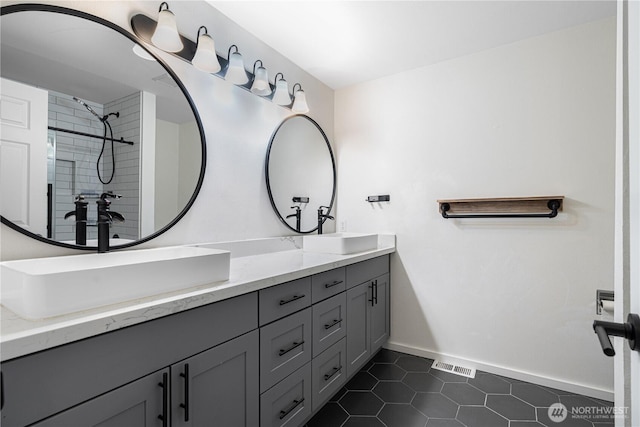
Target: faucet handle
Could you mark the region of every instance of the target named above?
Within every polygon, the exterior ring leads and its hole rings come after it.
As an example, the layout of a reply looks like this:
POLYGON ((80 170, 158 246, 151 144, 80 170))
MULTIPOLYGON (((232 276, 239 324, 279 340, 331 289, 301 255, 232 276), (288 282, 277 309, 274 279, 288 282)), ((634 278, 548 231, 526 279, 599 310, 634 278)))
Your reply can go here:
POLYGON ((115 199, 118 199, 122 197, 121 195, 115 194, 111 191, 109 191, 101 194, 100 199, 105 200, 106 200, 107 197, 115 199))
POLYGON ((111 217, 112 220, 115 220, 119 222, 125 222, 125 219, 122 214, 113 211, 109 211, 109 213, 111 217))

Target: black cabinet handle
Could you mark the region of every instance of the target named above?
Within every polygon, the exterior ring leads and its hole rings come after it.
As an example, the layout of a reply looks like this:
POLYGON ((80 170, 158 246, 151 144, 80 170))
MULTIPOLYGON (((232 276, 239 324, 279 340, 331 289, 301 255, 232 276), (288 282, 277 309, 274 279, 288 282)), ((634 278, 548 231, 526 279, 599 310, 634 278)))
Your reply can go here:
POLYGON ((279 305, 284 305, 292 302, 305 297, 304 293, 300 295, 295 295, 292 297, 286 300, 280 300, 279 305))
POLYGON ((378 284, 376 279, 373 283, 374 296, 373 297, 374 300, 376 305, 378 304, 378 284))
POLYGON ((303 340, 299 342, 293 342, 293 343, 289 348, 285 349, 280 349, 279 352, 279 356, 282 356, 287 353, 304 344, 304 340, 303 340))
POLYGON ((184 378, 184 403, 181 403, 179 406, 184 409, 184 421, 187 422, 189 421, 189 402, 190 398, 189 393, 189 364, 187 363, 184 367, 184 372, 179 375, 184 378))
POLYGON ((341 371, 342 367, 343 366, 337 366, 339 367, 334 367, 332 371, 328 374, 325 374, 324 376, 324 380, 327 381, 337 373, 341 371))
POLYGON ((169 392, 168 375, 167 373, 163 373, 162 380, 163 381, 157 384, 163 389, 162 394, 162 414, 158 415, 158 419, 162 420, 162 427, 168 427, 169 418, 168 413, 169 392))
POLYGON ((368 299, 368 300, 371 304, 372 308, 375 304, 374 292, 374 288, 373 281, 369 286, 369 287, 371 290, 371 299, 368 299))
POLYGON ((302 398, 298 400, 294 400, 291 404, 290 407, 284 410, 280 411, 279 419, 281 419, 281 420, 291 413, 294 409, 302 403, 304 402, 304 398, 302 398))
POLYGON ((325 284, 325 288, 327 288, 327 289, 340 284, 344 282, 341 280, 339 281, 333 281, 335 282, 325 284))
POLYGON ((324 326, 325 330, 329 329, 338 324, 342 322, 342 319, 335 319, 332 323, 326 324, 324 326))

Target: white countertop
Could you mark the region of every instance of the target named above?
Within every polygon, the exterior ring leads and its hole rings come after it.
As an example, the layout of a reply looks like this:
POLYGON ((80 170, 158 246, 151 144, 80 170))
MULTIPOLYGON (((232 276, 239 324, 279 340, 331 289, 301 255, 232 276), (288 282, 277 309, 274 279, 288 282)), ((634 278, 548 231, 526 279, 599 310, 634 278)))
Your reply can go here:
POLYGON ((161 317, 262 289, 271 286, 395 252, 395 235, 379 235, 378 248, 374 250, 345 255, 306 252, 301 249, 301 237, 290 237, 210 244, 206 246, 230 250, 232 255, 229 280, 195 287, 177 292, 168 293, 61 316, 38 320, 26 320, 0 305, 0 356, 2 361, 7 360, 161 317))

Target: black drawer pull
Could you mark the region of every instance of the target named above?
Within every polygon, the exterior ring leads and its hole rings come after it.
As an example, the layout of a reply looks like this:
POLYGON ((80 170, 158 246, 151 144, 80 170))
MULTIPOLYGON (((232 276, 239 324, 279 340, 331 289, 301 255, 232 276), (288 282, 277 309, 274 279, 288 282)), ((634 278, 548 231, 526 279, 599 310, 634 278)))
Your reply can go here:
POLYGON ((279 356, 281 356, 287 353, 304 344, 304 340, 303 340, 299 342, 293 342, 293 343, 289 348, 285 349, 280 349, 279 352, 279 356))
POLYGON ((333 281, 335 282, 325 284, 325 288, 330 288, 334 286, 336 286, 344 282, 341 280, 339 281, 333 281))
POLYGON ((324 380, 327 381, 337 373, 341 371, 342 367, 343 366, 337 366, 339 367, 334 367, 332 371, 328 374, 325 374, 324 376, 324 380))
POLYGON ((329 329, 338 324, 342 322, 342 319, 335 319, 332 323, 326 324, 324 326, 325 330, 329 329))
POLYGON ((284 305, 292 302, 305 297, 304 293, 300 295, 295 295, 289 299, 287 300, 280 300, 279 305, 284 305))
POLYGON ((162 414, 158 415, 158 419, 162 420, 162 427, 168 427, 169 418, 168 414, 169 410, 168 406, 169 398, 169 393, 168 374, 164 372, 162 376, 163 378, 161 382, 157 384, 163 389, 162 396, 162 414))
POLYGON ((294 409, 302 403, 304 402, 304 398, 302 398, 298 400, 294 400, 289 408, 285 410, 280 411, 279 419, 281 419, 281 420, 291 413, 294 409))
POLYGON ((180 376, 184 378, 184 403, 181 403, 179 406, 184 409, 184 421, 187 422, 189 421, 189 368, 189 364, 185 364, 183 373, 180 373, 180 376))

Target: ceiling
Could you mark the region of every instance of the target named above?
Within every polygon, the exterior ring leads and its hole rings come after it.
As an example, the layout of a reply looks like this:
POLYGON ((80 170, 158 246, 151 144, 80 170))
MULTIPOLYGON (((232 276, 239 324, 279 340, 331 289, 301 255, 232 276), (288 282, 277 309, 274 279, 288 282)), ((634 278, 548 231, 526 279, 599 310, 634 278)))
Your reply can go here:
POLYGON ((210 4, 245 29, 331 88, 337 89, 503 45, 531 37, 616 15, 616 0, 597 1, 593 0, 474 1, 395 1, 217 1, 209 0, 210 4))

